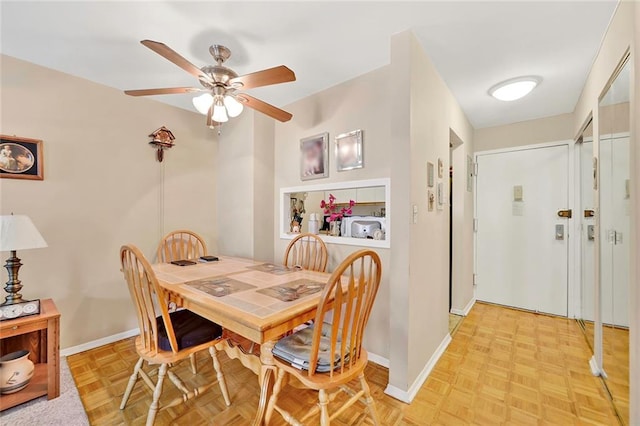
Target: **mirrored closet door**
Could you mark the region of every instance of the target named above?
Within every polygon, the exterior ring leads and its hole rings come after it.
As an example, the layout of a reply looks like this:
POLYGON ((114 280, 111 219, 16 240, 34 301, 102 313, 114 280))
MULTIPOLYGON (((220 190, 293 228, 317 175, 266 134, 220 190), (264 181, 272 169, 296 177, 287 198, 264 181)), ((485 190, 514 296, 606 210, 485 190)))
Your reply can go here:
POLYGON ((617 75, 601 99, 598 112, 599 138, 599 182, 600 276, 601 315, 603 339, 603 368, 605 380, 620 416, 624 422, 628 425, 629 407, 629 293, 630 277, 629 273, 630 253, 630 110, 630 66, 628 62, 621 66, 617 75))
POLYGON ((595 195, 593 169, 594 148, 593 143, 593 122, 589 121, 578 141, 580 177, 580 209, 581 231, 581 308, 580 323, 584 330, 591 349, 594 349, 594 328, 596 299, 595 278, 595 268, 594 264, 596 255, 595 248, 595 195))

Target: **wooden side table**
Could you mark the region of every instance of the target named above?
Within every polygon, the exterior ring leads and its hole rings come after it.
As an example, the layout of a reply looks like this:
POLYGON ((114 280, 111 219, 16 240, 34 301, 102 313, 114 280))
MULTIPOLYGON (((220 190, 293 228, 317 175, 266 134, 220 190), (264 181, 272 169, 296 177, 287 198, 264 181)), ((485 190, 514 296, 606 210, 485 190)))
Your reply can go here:
POLYGON ((59 354, 60 314, 51 299, 43 299, 40 303, 40 314, 0 322, 0 356, 19 350, 30 350, 29 358, 35 363, 35 370, 33 378, 26 388, 13 394, 5 395, 0 395, 0 411, 7 409, 36 398, 46 395, 50 399, 58 397, 60 393, 60 367, 59 354))

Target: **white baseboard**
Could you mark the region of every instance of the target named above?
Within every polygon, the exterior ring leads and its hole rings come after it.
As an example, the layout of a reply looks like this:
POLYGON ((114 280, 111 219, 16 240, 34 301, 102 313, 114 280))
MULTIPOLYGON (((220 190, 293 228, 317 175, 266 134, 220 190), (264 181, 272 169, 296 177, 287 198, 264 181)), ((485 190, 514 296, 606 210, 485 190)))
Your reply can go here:
POLYGON ((388 369, 390 366, 390 360, 379 355, 369 352, 368 353, 368 360, 376 364, 386 368, 388 369))
POLYGON ((451 336, 448 332, 444 338, 419 375, 407 391, 405 391, 392 385, 388 384, 384 392, 388 395, 405 403, 410 404, 426 380, 440 358, 452 340, 451 336))
POLYGON ((472 308, 476 301, 475 297, 473 297, 468 303, 465 307, 465 308, 461 310, 461 309, 453 308, 449 311, 453 314, 463 316, 467 316, 472 308))
POLYGON ((115 342, 124 339, 134 336, 139 335, 139 329, 135 328, 130 330, 95 340, 75 346, 67 348, 61 349, 60 356, 67 356, 72 355, 92 349, 115 342))

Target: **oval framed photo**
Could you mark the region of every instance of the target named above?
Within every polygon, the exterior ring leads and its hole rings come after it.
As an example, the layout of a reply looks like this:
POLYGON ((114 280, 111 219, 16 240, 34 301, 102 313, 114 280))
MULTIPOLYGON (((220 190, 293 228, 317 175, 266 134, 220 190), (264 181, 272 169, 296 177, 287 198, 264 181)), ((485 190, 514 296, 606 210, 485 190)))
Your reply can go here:
POLYGON ((42 141, 34 139, 24 138, 13 136, 0 135, 0 178, 43 180, 43 166, 42 141))

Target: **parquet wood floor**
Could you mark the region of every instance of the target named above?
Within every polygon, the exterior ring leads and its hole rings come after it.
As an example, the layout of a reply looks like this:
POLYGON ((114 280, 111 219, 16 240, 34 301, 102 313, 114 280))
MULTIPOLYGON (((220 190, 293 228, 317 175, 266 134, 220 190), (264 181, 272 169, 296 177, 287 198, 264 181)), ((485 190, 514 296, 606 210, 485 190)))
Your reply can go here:
POLYGON ((603 329, 603 359, 604 369, 607 375, 606 383, 609 390, 618 409, 618 413, 622 417, 624 424, 629 424, 629 335, 628 329, 605 326, 603 329))
MULTIPOLYGON (((605 381, 623 424, 628 425, 629 419, 629 330, 624 328, 609 326, 603 327, 603 357, 604 369, 608 377, 605 381)), ((593 345, 594 326, 593 322, 585 322, 585 333, 588 341, 593 345)))
MULTIPOLYGON (((478 303, 459 326, 451 343, 410 406, 383 394, 389 371, 372 363, 368 366, 366 372, 382 423, 386 425, 526 425, 530 424, 577 425, 617 425, 617 419, 600 381, 590 374, 588 364, 589 353, 587 345, 575 321, 539 315, 478 303)), ((119 411, 118 406, 136 357, 132 338, 122 341, 69 357, 68 361, 90 420, 93 425, 143 424, 152 395, 141 383, 137 385, 125 410, 119 411)), ((189 403, 159 412, 156 425, 248 425, 254 416, 259 394, 256 377, 239 363, 220 354, 232 401, 232 407, 225 407, 218 386, 189 403)), ((317 400, 313 392, 287 387, 282 393, 280 404, 292 413, 299 413, 317 400)), ((187 362, 176 367, 176 372, 188 383, 194 384, 213 379, 213 370, 205 355, 199 357, 200 376, 192 376, 187 362)), ((356 406, 346 411, 333 425, 337 426, 370 424, 369 418, 356 406)), ((169 398, 175 393, 168 382, 165 386, 165 396, 169 398)), ((318 425, 318 417, 310 419, 309 425, 318 425)), ((284 425, 277 416, 272 424, 284 425)))

